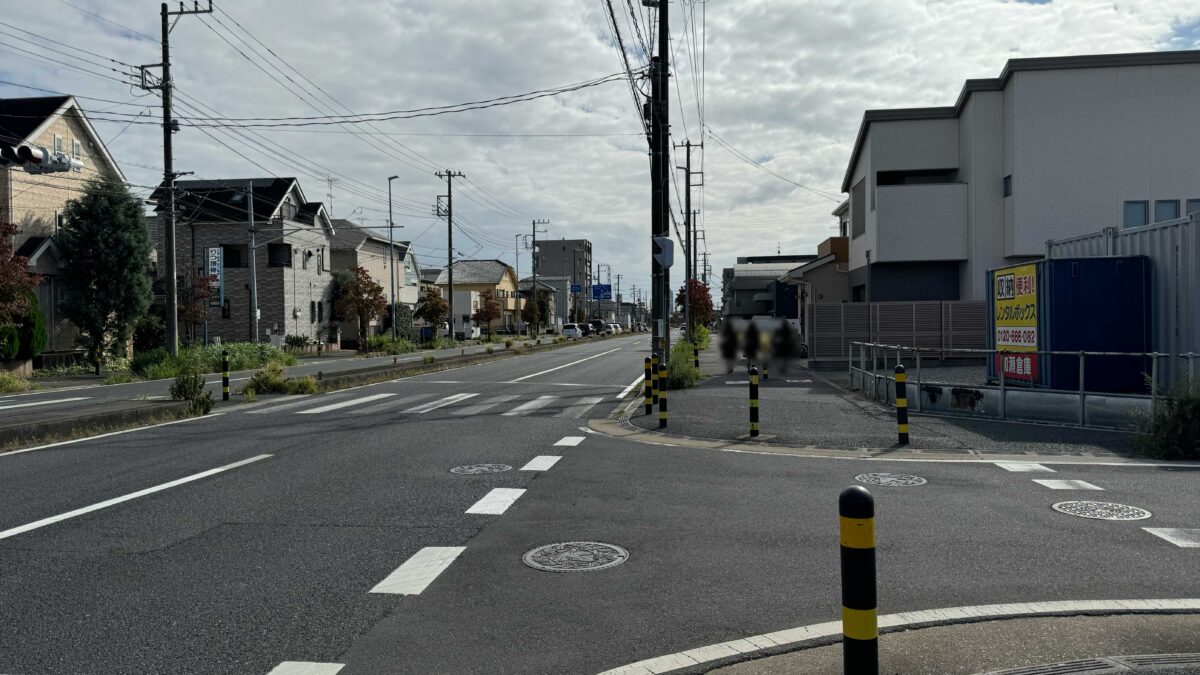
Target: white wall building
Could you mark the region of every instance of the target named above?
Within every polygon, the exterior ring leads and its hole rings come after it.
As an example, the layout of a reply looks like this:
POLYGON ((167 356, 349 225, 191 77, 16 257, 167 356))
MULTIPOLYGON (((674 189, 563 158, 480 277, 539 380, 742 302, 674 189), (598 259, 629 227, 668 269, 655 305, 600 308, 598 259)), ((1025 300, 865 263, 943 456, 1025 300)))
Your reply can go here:
POLYGON ((1105 227, 1133 226, 1173 218, 1200 208, 1200 124, 1195 116, 1200 104, 1200 51, 1167 52, 1019 59, 1010 60, 996 79, 967 80, 954 106, 865 111, 841 190, 850 194, 850 281, 853 300, 984 300, 986 269, 1045 255, 1047 240, 1092 232, 1105 227))

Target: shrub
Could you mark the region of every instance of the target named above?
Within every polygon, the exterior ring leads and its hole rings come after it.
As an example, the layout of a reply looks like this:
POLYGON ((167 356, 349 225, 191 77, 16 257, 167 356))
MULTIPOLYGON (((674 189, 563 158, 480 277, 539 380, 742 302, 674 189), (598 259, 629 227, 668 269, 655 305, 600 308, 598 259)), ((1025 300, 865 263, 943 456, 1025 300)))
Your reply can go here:
POLYGON ((256 399, 256 393, 253 387, 247 386, 242 389, 241 393, 243 397, 244 402, 254 402, 256 399))
POLYGON ((165 326, 162 318, 152 313, 143 316, 136 322, 133 332, 133 345, 135 353, 152 350, 162 346, 165 342, 165 326))
POLYGON ((1159 399, 1153 412, 1141 421, 1137 447, 1140 453, 1157 458, 1173 460, 1177 459, 1188 460, 1200 459, 1200 387, 1190 386, 1180 386, 1172 396, 1159 399))
POLYGON ((309 339, 307 336, 299 335, 293 335, 289 334, 284 336, 284 342, 287 347, 295 349, 298 349, 307 347, 309 343, 309 339))
POLYGON ((0 370, 0 393, 13 393, 26 391, 30 389, 30 385, 28 381, 8 371, 0 370))
POLYGON ((504 342, 505 349, 510 349, 514 343, 515 342, 511 339, 505 339, 504 342))
POLYGON ((458 346, 458 342, 448 337, 438 337, 424 344, 426 348, 437 350, 448 349, 452 349, 458 346))
POLYGON ((319 391, 317 381, 311 376, 304 376, 302 377, 285 380, 287 394, 295 395, 302 394, 315 394, 319 391))
POLYGON ((430 355, 426 355, 422 357, 422 364, 427 365, 432 364, 436 361, 435 357, 430 355))
POLYGON ((681 389, 693 386, 699 379, 700 373, 694 364, 691 345, 685 341, 679 341, 671 348, 671 355, 668 365, 667 379, 668 389, 681 389))
POLYGON ((20 332, 17 325, 11 324, 0 328, 0 360, 15 360, 20 352, 20 332))
POLYGON ((288 393, 287 384, 282 365, 278 363, 269 363, 250 378, 245 387, 253 390, 258 393, 288 393))
POLYGON ((398 338, 393 342, 390 335, 385 334, 369 336, 367 342, 367 352, 383 352, 391 355, 395 355, 409 353, 418 349, 415 345, 406 339, 398 338))
POLYGON ((488 346, 485 350, 487 354, 493 354, 494 352, 494 348, 490 346, 488 346))
POLYGON ((711 335, 709 330, 704 326, 697 326, 693 329, 692 336, 692 343, 698 348, 702 350, 706 349, 710 346, 711 335))
POLYGON ((29 305, 18 327, 20 338, 20 349, 17 358, 29 359, 42 353, 47 345, 47 332, 45 322, 39 307, 36 294, 28 293, 29 305))
POLYGON ((104 379, 103 384, 107 385, 132 383, 141 380, 139 378, 129 371, 116 371, 111 373, 104 379))
POLYGON ((170 395, 173 400, 184 401, 195 401, 201 397, 203 393, 207 392, 205 378, 201 374, 194 372, 182 372, 176 376, 174 383, 170 386, 170 395))
POLYGON ((136 352, 130 362, 130 370, 137 375, 146 376, 149 368, 155 365, 161 364, 169 359, 169 353, 164 347, 160 346, 146 351, 140 352, 136 352))

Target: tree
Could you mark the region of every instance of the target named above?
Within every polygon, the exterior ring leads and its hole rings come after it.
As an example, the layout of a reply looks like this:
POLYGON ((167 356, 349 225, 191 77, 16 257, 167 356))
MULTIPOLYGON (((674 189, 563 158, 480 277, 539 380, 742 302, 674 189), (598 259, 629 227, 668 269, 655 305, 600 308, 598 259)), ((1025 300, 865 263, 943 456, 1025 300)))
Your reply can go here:
POLYGON ((473 321, 477 324, 490 327, 492 322, 500 318, 502 314, 501 308, 492 291, 487 289, 481 293, 479 307, 472 316, 473 321))
POLYGON ((58 237, 63 273, 64 290, 61 308, 65 317, 77 325, 81 333, 79 340, 99 375, 104 354, 120 355, 129 340, 133 325, 147 310, 152 299, 150 262, 151 242, 145 219, 141 200, 132 195, 123 183, 108 176, 86 182, 81 197, 67 202, 63 212, 64 223, 58 237))
POLYGON ((540 334, 538 327, 541 324, 548 324, 549 320, 549 292, 544 290, 539 290, 535 293, 531 292, 531 297, 527 299, 521 310, 521 318, 528 325, 534 326, 534 334, 540 334))
MULTIPOLYGON (((713 312, 712 300, 708 287, 699 281, 693 279, 688 282, 687 286, 689 293, 690 328, 703 325, 707 325, 712 322, 713 312)), ((681 310, 684 306, 685 299, 683 286, 678 291, 674 304, 681 310)))
POLYGON ((382 286, 373 279, 365 268, 358 266, 349 271, 338 273, 335 277, 333 292, 333 315, 357 320, 360 350, 366 351, 370 322, 383 315, 387 308, 387 301, 382 286))
POLYGON ((28 259, 22 256, 15 256, 13 247, 14 237, 20 232, 15 225, 6 221, 0 220, 0 326, 11 326, 19 322, 21 317, 25 315, 30 305, 31 292, 40 284, 41 280, 39 276, 28 272, 28 259))
POLYGON ((449 309, 447 302, 436 289, 430 288, 426 292, 418 308, 414 314, 415 318, 423 320, 437 328, 447 320, 449 309))
POLYGON ((186 326, 189 340, 194 343, 197 327, 205 322, 207 315, 207 304, 212 295, 212 284, 216 278, 209 276, 195 276, 190 283, 179 288, 178 318, 180 322, 186 326))

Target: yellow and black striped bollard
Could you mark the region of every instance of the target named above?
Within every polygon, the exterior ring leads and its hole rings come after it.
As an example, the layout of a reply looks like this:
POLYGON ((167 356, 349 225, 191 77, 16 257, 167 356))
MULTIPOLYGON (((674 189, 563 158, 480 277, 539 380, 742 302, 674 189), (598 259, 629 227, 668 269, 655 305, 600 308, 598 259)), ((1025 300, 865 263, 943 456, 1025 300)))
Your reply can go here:
POLYGON ((666 365, 658 364, 658 383, 660 387, 658 405, 659 403, 659 428, 666 428, 668 420, 667 393, 666 389, 667 375, 667 370, 666 365))
POLYGON ((760 433, 759 408, 759 379, 758 368, 752 365, 749 370, 749 399, 750 437, 758 437, 760 433))
POLYGON ((658 406, 659 395, 661 384, 658 377, 659 369, 659 357, 657 353, 653 353, 651 359, 651 377, 652 385, 651 389, 652 395, 652 406, 658 406))
POLYGON ((877 675, 879 671, 878 662, 878 634, 874 510, 874 500, 870 493, 862 486, 853 486, 842 491, 839 497, 840 543, 840 564, 842 596, 843 658, 843 673, 857 675, 877 675))
POLYGON ((693 346, 694 367, 698 370, 700 366, 699 357, 699 351, 698 347, 693 346))
POLYGON ((230 373, 229 356, 227 351, 222 351, 222 401, 230 401, 230 373))
POLYGON ((903 365, 897 365, 894 369, 896 390, 896 404, 898 439, 899 445, 907 445, 909 441, 908 407, 906 393, 906 371, 903 365))
POLYGON ((769 361, 764 359, 763 365, 762 378, 764 381, 769 379, 769 361))
POLYGON ((644 398, 645 414, 650 416, 653 412, 653 390, 654 374, 652 371, 652 360, 649 356, 644 358, 644 398))

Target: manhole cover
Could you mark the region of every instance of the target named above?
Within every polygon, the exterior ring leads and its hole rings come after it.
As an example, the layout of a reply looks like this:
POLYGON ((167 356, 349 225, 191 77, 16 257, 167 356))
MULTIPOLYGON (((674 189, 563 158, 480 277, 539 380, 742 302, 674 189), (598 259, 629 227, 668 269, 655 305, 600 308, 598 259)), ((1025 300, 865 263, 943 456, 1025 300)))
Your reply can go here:
POLYGON ((504 464, 474 464, 470 465, 460 466, 451 469, 450 472, 455 474, 476 475, 498 473, 511 470, 514 467, 504 464))
POLYGON ((1122 521, 1147 519, 1152 516, 1151 512, 1140 508, 1121 504, 1095 501, 1068 501, 1053 504, 1051 508, 1062 513, 1087 518, 1106 520, 1122 521))
POLYGON ((874 485, 894 487, 911 486, 918 486, 928 483, 925 478, 913 475, 890 473, 866 473, 855 476, 855 480, 864 483, 874 485))
POLYGON ((541 571, 561 572, 591 571, 609 568, 625 562, 629 556, 628 551, 620 546, 598 542, 565 542, 547 545, 532 549, 523 555, 522 561, 528 566, 541 571))

